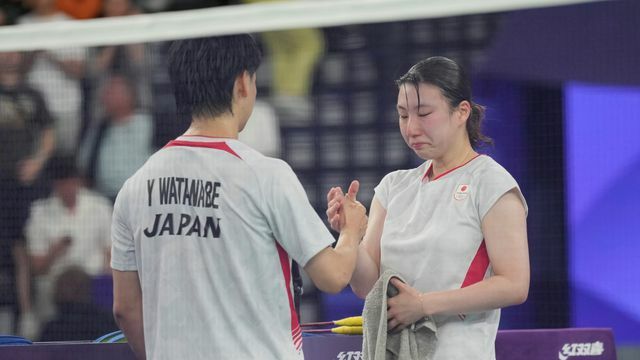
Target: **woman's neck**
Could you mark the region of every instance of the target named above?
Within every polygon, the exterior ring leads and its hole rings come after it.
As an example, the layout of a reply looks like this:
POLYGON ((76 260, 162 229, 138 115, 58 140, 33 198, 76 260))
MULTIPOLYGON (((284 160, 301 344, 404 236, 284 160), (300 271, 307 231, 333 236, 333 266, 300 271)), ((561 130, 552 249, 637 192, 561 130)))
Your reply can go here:
POLYGON ((454 151, 450 151, 441 158, 432 160, 432 165, 431 174, 428 175, 430 180, 436 178, 442 174, 455 168, 462 166, 477 156, 479 154, 468 144, 465 145, 458 148, 454 151))

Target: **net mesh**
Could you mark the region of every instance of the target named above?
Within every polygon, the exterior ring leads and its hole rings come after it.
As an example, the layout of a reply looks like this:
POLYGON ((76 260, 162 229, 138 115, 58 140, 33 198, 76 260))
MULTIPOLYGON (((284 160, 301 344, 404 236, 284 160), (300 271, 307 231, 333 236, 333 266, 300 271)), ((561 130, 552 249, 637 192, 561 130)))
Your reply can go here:
MULTIPOLYGON (((267 25, 255 35, 265 56, 258 73, 258 101, 248 127, 240 138, 266 155, 280 157, 293 166, 319 216, 324 217, 327 190, 333 186, 347 187, 351 179, 361 180, 359 198, 368 208, 375 187, 384 175, 394 170, 414 167, 422 162, 406 146, 397 128, 395 80, 420 59, 435 55, 446 56, 462 64, 473 77, 475 99, 488 107, 485 132, 495 140, 496 146, 483 149, 507 168, 519 182, 529 205, 529 234, 532 262, 532 284, 528 303, 503 310, 502 328, 570 327, 565 220, 563 166, 563 92, 557 82, 534 82, 491 75, 487 70, 494 43, 501 38, 509 9, 497 8, 490 11, 453 11, 452 16, 408 16, 376 23, 359 19, 325 27, 301 28, 299 24, 267 25)), ((70 37, 78 37, 77 46, 64 42, 39 49, 34 45, 2 45, 0 97, 0 151, 2 207, 2 297, 0 304, 4 312, 29 314, 5 325, 6 332, 19 331, 35 339, 50 340, 94 339, 116 329, 109 315, 112 298, 108 264, 110 206, 122 184, 152 153, 186 130, 188 124, 176 111, 167 70, 168 31, 159 31, 156 23, 173 22, 174 28, 189 27, 182 12, 155 18, 125 18, 85 24, 87 31, 118 35, 127 26, 134 28, 143 23, 152 34, 149 41, 126 40, 121 43, 102 35, 95 45, 81 35, 83 27, 73 28, 70 37), (81 188, 86 201, 82 214, 68 214, 59 194, 81 188), (32 268, 31 295, 20 305, 15 276, 27 266, 32 268), (76 324, 61 310, 69 303, 83 304, 66 307, 70 311, 95 311, 76 324), (86 183, 66 181, 78 177, 86 183)), ((302 321, 331 320, 359 313, 363 303, 347 291, 335 296, 320 293, 306 280, 302 306, 302 321)), ((61 21, 22 29, 38 43, 49 29, 65 29, 61 21)), ((7 31, 1 35, 15 43, 17 34, 7 31)), ((211 33, 233 33, 236 28, 216 30, 211 33)), ((178 33, 177 37, 203 36, 178 33)), ((41 22, 27 17, 23 22, 41 22)))

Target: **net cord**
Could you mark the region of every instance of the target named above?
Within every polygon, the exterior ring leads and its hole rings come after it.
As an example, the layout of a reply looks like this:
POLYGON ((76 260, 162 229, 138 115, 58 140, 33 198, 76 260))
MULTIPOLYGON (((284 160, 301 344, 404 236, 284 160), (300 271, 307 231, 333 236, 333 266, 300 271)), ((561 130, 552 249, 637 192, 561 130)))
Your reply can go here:
POLYGON ((313 27, 324 27, 423 19, 508 11, 593 2, 602 0, 487 0, 480 1, 454 0, 319 0, 315 1, 274 2, 239 5, 193 10, 74 21, 68 21, 0 27, 0 51, 18 51, 43 50, 153 42, 188 38, 313 27))

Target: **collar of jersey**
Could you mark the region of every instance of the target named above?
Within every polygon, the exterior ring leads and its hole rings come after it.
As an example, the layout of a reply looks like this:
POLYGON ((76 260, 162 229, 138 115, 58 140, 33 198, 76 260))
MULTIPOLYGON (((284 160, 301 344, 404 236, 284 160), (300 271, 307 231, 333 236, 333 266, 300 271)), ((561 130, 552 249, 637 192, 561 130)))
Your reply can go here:
POLYGON ((229 137, 216 137, 204 135, 182 135, 177 138, 174 140, 183 141, 222 141, 237 140, 237 139, 229 137))
POLYGON ((483 154, 478 154, 466 162, 453 168, 446 171, 431 180, 428 180, 428 176, 427 176, 431 170, 433 165, 433 161, 431 160, 429 161, 429 165, 422 178, 423 183, 424 182, 430 182, 435 181, 442 178, 448 174, 452 172, 465 166, 482 155, 483 154))
POLYGON ((229 138, 195 137, 188 139, 184 139, 183 136, 169 142, 164 148, 177 147, 183 146, 190 147, 203 148, 207 148, 221 150, 230 154, 240 159, 243 159, 226 143, 230 140, 236 140, 232 138, 229 138))

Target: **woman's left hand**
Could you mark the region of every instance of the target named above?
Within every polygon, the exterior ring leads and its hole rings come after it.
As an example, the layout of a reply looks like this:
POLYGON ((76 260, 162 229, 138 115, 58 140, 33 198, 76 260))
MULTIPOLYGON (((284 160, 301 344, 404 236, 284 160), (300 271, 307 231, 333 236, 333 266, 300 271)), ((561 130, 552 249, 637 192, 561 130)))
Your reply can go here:
POLYGON ((395 296, 388 299, 387 302, 388 332, 396 332, 401 330, 414 323, 427 315, 424 313, 420 293, 415 289, 396 278, 394 278, 389 281, 398 289, 399 293, 395 296))

